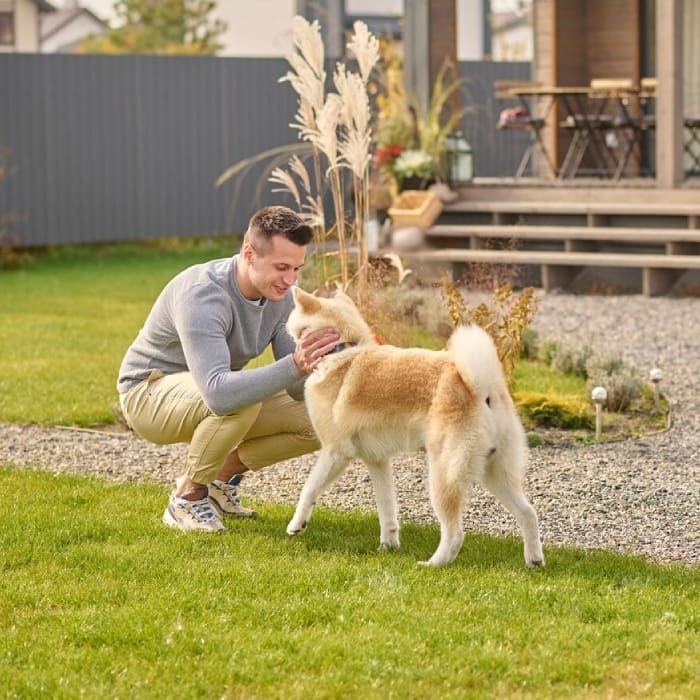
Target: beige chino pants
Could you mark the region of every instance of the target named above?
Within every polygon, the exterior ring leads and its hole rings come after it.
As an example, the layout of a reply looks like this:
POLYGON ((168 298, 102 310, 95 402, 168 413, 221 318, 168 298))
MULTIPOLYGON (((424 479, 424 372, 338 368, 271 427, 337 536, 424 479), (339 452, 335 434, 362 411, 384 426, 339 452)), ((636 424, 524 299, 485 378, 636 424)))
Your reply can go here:
POLYGON ((237 448, 240 460, 250 469, 257 470, 274 463, 319 450, 319 443, 312 428, 304 402, 294 400, 285 392, 278 393, 261 402, 241 409, 225 416, 217 416, 205 405, 189 372, 167 375, 154 371, 150 378, 120 396, 120 401, 125 418, 132 429, 143 438, 157 444, 189 443, 184 475, 197 483, 207 484, 215 479, 228 454, 237 448))

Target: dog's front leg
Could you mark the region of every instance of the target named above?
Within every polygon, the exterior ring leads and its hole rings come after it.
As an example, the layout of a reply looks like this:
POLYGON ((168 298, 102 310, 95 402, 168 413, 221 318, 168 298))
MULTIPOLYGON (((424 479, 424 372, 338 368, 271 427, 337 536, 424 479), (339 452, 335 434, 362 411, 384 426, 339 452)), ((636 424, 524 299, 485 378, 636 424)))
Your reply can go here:
POLYGON ((400 548, 399 536, 398 508, 392 471, 389 461, 370 461, 364 460, 372 479, 380 524, 380 550, 400 548))
POLYGON ((304 531, 310 519, 313 508, 317 499, 342 472, 349 462, 349 457, 336 454, 322 448, 320 452, 316 463, 312 469, 304 485, 293 517, 286 528, 289 536, 298 534, 304 531))

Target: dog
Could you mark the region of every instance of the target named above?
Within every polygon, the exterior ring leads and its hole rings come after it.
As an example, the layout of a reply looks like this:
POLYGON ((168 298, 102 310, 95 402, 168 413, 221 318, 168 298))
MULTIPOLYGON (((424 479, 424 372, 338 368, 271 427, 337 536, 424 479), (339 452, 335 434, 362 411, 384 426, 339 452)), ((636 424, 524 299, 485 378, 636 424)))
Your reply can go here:
POLYGON ((525 433, 512 401, 493 339, 477 325, 458 327, 453 333, 444 352, 380 344, 350 297, 340 292, 331 298, 320 298, 293 287, 295 305, 287 321, 287 330, 296 341, 307 331, 333 326, 342 338, 338 346, 320 362, 305 383, 305 397, 309 415, 321 445, 318 458, 303 487, 287 533, 295 536, 306 529, 315 501, 345 469, 351 459, 360 458, 368 468, 374 488, 380 525, 380 550, 400 547, 397 499, 389 460, 397 454, 425 448, 429 470, 429 491, 432 505, 440 525, 440 544, 425 565, 442 566, 452 563, 461 549, 464 536, 462 516, 472 481, 484 485, 515 518, 523 534, 525 563, 530 567, 544 566, 537 514, 522 490, 528 454, 525 433))

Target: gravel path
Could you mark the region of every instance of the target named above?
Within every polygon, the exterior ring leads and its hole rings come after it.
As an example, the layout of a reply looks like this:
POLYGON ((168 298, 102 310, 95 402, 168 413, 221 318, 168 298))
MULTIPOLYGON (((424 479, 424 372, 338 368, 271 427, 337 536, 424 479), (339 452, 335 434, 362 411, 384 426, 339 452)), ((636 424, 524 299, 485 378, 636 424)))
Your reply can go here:
MULTIPOLYGON (((543 296, 534 327, 544 336, 593 343, 598 349, 621 353, 625 361, 647 377, 650 367, 659 366, 664 372, 662 390, 671 402, 673 422, 669 431, 635 440, 577 447, 540 447, 532 450, 526 488, 539 515, 544 545, 562 544, 640 554, 655 560, 700 564, 700 299, 643 298, 638 296, 596 297, 551 294, 543 296)), ((185 446, 154 446, 128 433, 0 424, 0 462, 23 467, 39 466, 57 472, 89 474, 112 480, 146 481, 169 485, 180 470, 185 446)), ((243 496, 294 504, 314 458, 309 456, 281 463, 246 478, 243 496)), ((426 470, 422 452, 394 460, 402 518, 435 523, 428 498, 426 470)), ((322 499, 326 505, 374 509, 373 493, 365 468, 354 464, 322 499)), ((466 528, 496 534, 518 534, 511 516, 478 486, 465 519, 466 528)))

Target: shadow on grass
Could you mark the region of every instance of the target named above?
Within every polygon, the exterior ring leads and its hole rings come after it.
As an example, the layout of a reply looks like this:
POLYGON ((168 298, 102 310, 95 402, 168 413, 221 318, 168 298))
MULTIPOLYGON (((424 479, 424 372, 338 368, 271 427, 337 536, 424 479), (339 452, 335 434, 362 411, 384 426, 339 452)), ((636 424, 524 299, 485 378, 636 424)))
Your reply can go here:
MULTIPOLYGON (((545 546, 546 567, 539 569, 527 569, 524 559, 522 539, 515 537, 499 537, 467 530, 462 549, 450 567, 455 569, 500 570, 515 572, 527 570, 551 579, 580 577, 592 583, 614 586, 635 582, 646 581, 661 585, 677 581, 679 575, 700 583, 700 570, 680 563, 657 563, 640 556, 619 553, 598 549, 578 549, 561 546, 545 546)), ((281 549, 293 548, 314 554, 329 554, 357 557, 381 557, 406 563, 428 560, 438 546, 440 535, 438 526, 407 522, 401 522, 401 546, 398 550, 378 551, 379 539, 379 524, 375 513, 359 511, 338 511, 324 507, 317 507, 306 531, 292 538, 286 534, 286 527, 293 514, 293 507, 257 503, 259 516, 255 521, 229 525, 237 533, 253 532, 279 542, 281 549)))
MULTIPOLYGON (((134 556, 141 557, 157 531, 163 533, 161 514, 167 500, 167 490, 157 486, 131 483, 108 483, 92 477, 55 475, 40 471, 0 467, 0 486, 8 493, 13 493, 17 503, 25 503, 30 494, 33 510, 10 508, 10 516, 18 519, 16 528, 5 528, 1 538, 3 546, 8 548, 5 567, 32 560, 33 539, 48 540, 50 550, 56 553, 83 545, 103 547, 115 541, 134 556)), ((259 515, 257 519, 228 520, 228 532, 218 536, 172 531, 173 554, 180 557, 195 556, 205 560, 212 556, 231 558, 257 547, 265 548, 268 556, 349 557, 358 560, 380 560, 388 565, 411 566, 430 557, 439 543, 439 529, 436 525, 402 522, 401 549, 378 553, 379 525, 375 512, 343 511, 318 506, 305 533, 294 537, 286 535, 286 527, 294 507, 266 502, 255 504, 259 515)), ((546 565, 544 569, 528 571, 524 563, 522 540, 517 537, 499 537, 467 531, 462 549, 450 568, 456 572, 468 570, 493 571, 509 576, 525 572, 554 581, 566 578, 576 578, 595 586, 618 586, 642 582, 661 586, 678 584, 679 580, 700 588, 700 568, 680 564, 658 564, 640 557, 599 550, 587 550, 545 545, 546 565)))

